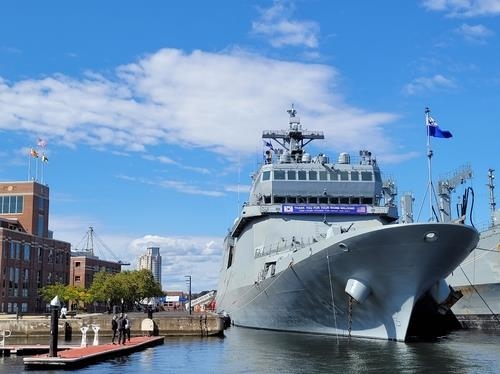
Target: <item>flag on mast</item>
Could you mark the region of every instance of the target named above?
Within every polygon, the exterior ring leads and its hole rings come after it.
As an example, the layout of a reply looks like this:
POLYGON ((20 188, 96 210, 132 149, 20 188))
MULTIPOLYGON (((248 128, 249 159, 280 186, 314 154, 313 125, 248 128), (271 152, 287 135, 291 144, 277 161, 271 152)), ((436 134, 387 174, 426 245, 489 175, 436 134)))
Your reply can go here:
POLYGON ((31 148, 30 151, 30 155, 34 158, 38 158, 38 152, 33 148, 31 148))
POLYGON ((40 148, 45 148, 47 146, 47 142, 43 139, 42 138, 38 138, 37 145, 40 148))
POLYGON ((440 138, 451 138, 453 134, 449 131, 440 129, 437 122, 427 113, 426 118, 426 123, 429 137, 430 136, 440 138))

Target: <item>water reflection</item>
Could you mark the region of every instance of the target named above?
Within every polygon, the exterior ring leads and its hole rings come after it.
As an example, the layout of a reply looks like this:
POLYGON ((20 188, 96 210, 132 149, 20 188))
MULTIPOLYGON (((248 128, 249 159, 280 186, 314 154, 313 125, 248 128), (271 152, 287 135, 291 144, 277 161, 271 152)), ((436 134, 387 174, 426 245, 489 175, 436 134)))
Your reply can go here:
MULTIPOLYGON (((285 333, 232 327, 226 331, 224 338, 178 337, 166 337, 163 345, 79 369, 78 373, 95 372, 115 373, 132 372, 191 373, 195 372, 212 373, 410 373, 500 373, 500 333, 491 333, 479 331, 460 331, 432 342, 399 343, 373 340, 349 339, 340 337, 285 333)), ((22 357, 0 357, 0 374, 23 371, 24 367, 22 357)), ((29 373, 38 373, 31 369, 29 373)), ((38 371, 46 373, 51 371, 38 371)))

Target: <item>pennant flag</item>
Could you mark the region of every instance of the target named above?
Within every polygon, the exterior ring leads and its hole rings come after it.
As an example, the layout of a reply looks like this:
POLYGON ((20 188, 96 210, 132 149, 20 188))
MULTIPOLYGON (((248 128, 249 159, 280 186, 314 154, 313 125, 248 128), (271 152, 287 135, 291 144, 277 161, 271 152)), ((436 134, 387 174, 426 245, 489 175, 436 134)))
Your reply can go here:
POLYGON ((266 146, 272 150, 274 151, 274 149, 271 142, 263 141, 265 146, 266 146))
POLYGON ((41 161, 44 162, 48 162, 48 159, 45 154, 42 154, 41 161))
POLYGON ((45 148, 47 146, 47 142, 43 139, 39 138, 37 142, 38 147, 43 148, 45 148))
POLYGON ((31 148, 30 151, 30 155, 34 158, 38 158, 38 153, 35 149, 31 148))
POLYGON ((429 115, 427 115, 427 119, 426 117, 428 132, 429 136, 441 138, 451 138, 453 134, 449 131, 440 129, 436 121, 429 115))

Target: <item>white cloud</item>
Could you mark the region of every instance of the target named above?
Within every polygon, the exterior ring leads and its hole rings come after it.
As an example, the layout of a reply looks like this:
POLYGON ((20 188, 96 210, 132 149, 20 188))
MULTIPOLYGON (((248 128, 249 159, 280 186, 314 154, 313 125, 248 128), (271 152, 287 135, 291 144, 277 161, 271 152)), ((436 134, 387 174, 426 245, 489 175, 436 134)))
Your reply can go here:
POLYGON ((464 23, 460 27, 456 29, 456 32, 463 36, 465 40, 478 43, 485 43, 487 38, 493 35, 492 31, 483 25, 480 24, 476 25, 471 25, 464 23))
MULTIPOLYGON (((383 152, 391 143, 383 129, 384 123, 392 121, 397 117, 388 113, 367 113, 346 105, 338 92, 334 92, 337 75, 335 68, 324 65, 280 61, 240 52, 224 53, 209 53, 198 51, 187 54, 175 49, 163 49, 134 63, 118 67, 115 76, 105 78, 96 73, 88 73, 83 80, 58 74, 40 79, 30 79, 10 84, 0 80, 0 101, 3 109, 0 115, 0 128, 9 131, 13 129, 38 134, 54 144, 62 144, 73 147, 83 144, 104 149, 146 153, 151 145, 174 145, 188 147, 200 147, 227 157, 253 152, 264 126, 286 124, 286 109, 295 102, 305 126, 325 131, 335 124, 337 146, 356 150, 359 146, 359 133, 370 133, 375 146, 383 152)), ((162 158, 160 162, 169 162, 169 158, 162 158)))
POLYGON ((459 17, 466 18, 482 16, 495 16, 500 14, 500 0, 423 0, 422 5, 429 10, 436 11, 445 12, 448 17, 459 17))
POLYGON ((272 7, 263 10, 260 19, 252 23, 252 29, 255 34, 263 35, 273 47, 296 46, 304 46, 308 48, 318 48, 318 40, 317 36, 319 32, 319 26, 316 22, 291 20, 289 17, 292 9, 287 9, 284 2, 280 1, 276 1, 272 7))
POLYGON ((440 74, 437 74, 431 77, 420 77, 415 79, 410 83, 405 86, 403 90, 407 95, 414 95, 429 91, 443 90, 444 89, 448 90, 457 88, 456 83, 451 79, 447 78, 440 74))

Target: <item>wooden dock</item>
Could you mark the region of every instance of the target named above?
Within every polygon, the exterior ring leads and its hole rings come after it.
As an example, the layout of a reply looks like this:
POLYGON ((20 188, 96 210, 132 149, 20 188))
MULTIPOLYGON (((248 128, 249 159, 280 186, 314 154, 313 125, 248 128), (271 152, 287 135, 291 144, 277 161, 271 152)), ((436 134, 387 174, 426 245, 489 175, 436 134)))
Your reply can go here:
POLYGON ((85 347, 77 347, 61 350, 58 349, 57 357, 49 357, 47 353, 23 358, 25 368, 29 369, 32 368, 36 369, 45 368, 67 368, 80 367, 100 362, 106 359, 125 355, 164 343, 164 337, 145 337, 132 337, 131 340, 123 345, 114 344, 94 345, 89 345, 85 347))

